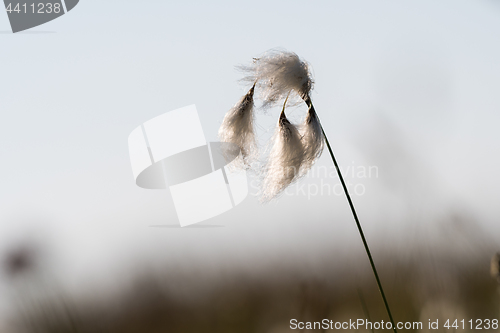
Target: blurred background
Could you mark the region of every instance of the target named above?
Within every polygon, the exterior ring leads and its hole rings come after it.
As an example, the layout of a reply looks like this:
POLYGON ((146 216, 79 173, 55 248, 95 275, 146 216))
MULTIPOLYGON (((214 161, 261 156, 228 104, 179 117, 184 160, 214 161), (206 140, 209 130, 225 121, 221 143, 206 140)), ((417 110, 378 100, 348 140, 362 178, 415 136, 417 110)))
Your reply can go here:
MULTIPOLYGON (((0 136, 1 176, 0 201, 0 332, 290 332, 289 320, 344 320, 370 317, 374 321, 387 320, 361 241, 328 154, 324 154, 309 174, 276 201, 262 206, 254 195, 229 212, 189 228, 180 229, 169 191, 141 189, 134 184, 126 140, 133 129, 157 115, 195 103, 208 141, 215 141, 224 114, 249 88, 237 83, 242 74, 234 68, 275 47, 293 51, 311 64, 316 81, 312 99, 348 182, 396 321, 414 320, 499 318, 497 282, 490 272, 490 259, 499 251, 500 209, 496 199, 500 183, 499 133, 500 113, 500 3, 492 0, 464 1, 275 1, 147 2, 82 0, 74 10, 58 19, 25 32, 11 34, 7 14, 0 14, 0 71, 1 109, 0 136)), ((257 114, 259 140, 263 145, 272 134, 280 110, 275 109, 257 114)), ((290 119, 299 122, 306 114, 304 105, 289 109, 290 119)), ((249 187, 256 194, 256 175, 250 175, 249 187)))

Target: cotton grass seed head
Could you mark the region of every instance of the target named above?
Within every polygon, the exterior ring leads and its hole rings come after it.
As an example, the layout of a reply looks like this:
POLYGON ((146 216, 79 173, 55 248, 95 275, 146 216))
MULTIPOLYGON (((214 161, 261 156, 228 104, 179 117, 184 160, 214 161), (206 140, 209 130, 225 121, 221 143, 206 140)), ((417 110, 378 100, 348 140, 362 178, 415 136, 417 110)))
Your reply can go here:
POLYGON ((288 186, 306 174, 320 156, 324 148, 324 138, 321 124, 312 104, 310 94, 314 84, 310 70, 310 66, 295 53, 281 50, 270 50, 260 57, 254 59, 253 64, 239 67, 246 75, 241 81, 254 84, 249 91, 226 115, 219 130, 220 141, 237 144, 241 149, 241 161, 235 165, 249 168, 257 158, 258 152, 254 129, 254 89, 263 102, 261 107, 266 108, 271 107, 284 100, 283 108, 278 121, 275 132, 268 146, 267 162, 264 167, 256 171, 262 175, 262 201, 268 201, 278 196, 288 186), (285 115, 285 108, 289 98, 298 102, 305 102, 308 107, 308 112, 302 124, 298 126, 291 123, 285 115))
POLYGON ((309 94, 313 87, 313 81, 309 65, 298 57, 296 53, 285 51, 272 50, 259 57, 254 59, 253 63, 248 66, 242 66, 238 67, 247 75, 241 80, 245 82, 256 82, 260 92, 259 94, 263 101, 263 108, 270 107, 282 100, 292 91, 291 98, 297 97, 304 100, 309 94))
POLYGON ((286 117, 284 111, 285 105, 282 110, 275 133, 272 140, 272 144, 265 172, 262 195, 262 201, 266 202, 278 196, 288 186, 298 179, 305 154, 302 138, 297 127, 290 122, 286 117))
POLYGON ((324 137, 319 119, 316 113, 314 108, 311 103, 306 117, 300 129, 302 135, 302 139, 304 147, 304 160, 301 167, 301 173, 302 175, 306 174, 316 161, 321 155, 323 151, 324 147, 324 137))
POLYGON ((241 149, 241 157, 237 157, 241 160, 235 162, 236 167, 248 167, 258 154, 257 144, 256 142, 254 130, 254 101, 253 99, 255 84, 253 85, 246 95, 245 95, 227 112, 219 129, 219 137, 222 142, 229 142, 238 145, 241 149))

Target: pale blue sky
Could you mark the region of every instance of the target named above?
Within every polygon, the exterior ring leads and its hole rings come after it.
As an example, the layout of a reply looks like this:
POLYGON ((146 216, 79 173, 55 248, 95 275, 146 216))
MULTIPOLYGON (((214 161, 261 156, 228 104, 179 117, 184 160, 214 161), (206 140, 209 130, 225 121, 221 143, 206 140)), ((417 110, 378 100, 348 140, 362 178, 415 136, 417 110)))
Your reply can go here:
MULTIPOLYGON (((196 103, 207 140, 214 140, 224 113, 246 92, 234 67, 269 49, 279 47, 295 52, 312 64, 316 83, 313 100, 342 166, 378 166, 378 178, 350 180, 365 186, 366 194, 353 197, 369 240, 379 244, 399 244, 394 235, 406 241, 419 232, 425 235, 453 212, 470 216, 489 234, 498 233, 499 207, 497 203, 500 161, 498 157, 500 109, 500 6, 493 1, 326 1, 179 2, 153 1, 144 2, 83 0, 69 14, 31 30, 50 33, 0 34, 0 89, 1 93, 0 152, 1 159, 0 218, 0 250, 25 239, 38 238, 50 249, 57 275, 71 286, 87 279, 101 279, 101 267, 125 267, 136 262, 162 260, 215 263, 229 261, 282 260, 310 262, 331 248, 361 253, 361 245, 344 196, 284 196, 277 202, 262 207, 253 197, 231 211, 204 223, 225 226, 211 229, 158 229, 149 225, 176 223, 167 192, 144 190, 135 186, 128 158, 127 137, 131 131, 143 122, 165 112, 196 103)), ((258 114, 259 133, 264 140, 272 130, 278 111, 258 114)), ((299 120, 305 112, 304 107, 289 110, 291 119, 299 120)), ((0 13, 0 31, 10 30, 7 15, 0 13)), ((328 154, 324 154, 317 166, 331 166, 328 154)), ((319 177, 303 180, 303 184, 322 184, 319 177)), ((322 179, 333 186, 338 179, 322 179)))

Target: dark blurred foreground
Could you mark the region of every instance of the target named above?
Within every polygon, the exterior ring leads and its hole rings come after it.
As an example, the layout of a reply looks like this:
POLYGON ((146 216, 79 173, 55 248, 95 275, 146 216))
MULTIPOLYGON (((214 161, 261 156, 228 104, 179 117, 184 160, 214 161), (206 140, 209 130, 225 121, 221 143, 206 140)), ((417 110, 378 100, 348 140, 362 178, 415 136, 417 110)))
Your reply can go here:
MULTIPOLYGON (((9 322, 9 332, 52 332, 110 333, 147 332, 291 332, 290 320, 304 321, 320 321, 326 318, 335 322, 369 318, 373 322, 388 319, 367 261, 360 258, 335 264, 334 270, 326 268, 330 259, 325 258, 322 269, 306 272, 297 268, 276 268, 275 264, 260 268, 259 273, 250 275, 238 270, 227 270, 210 277, 189 269, 161 272, 149 272, 136 275, 127 286, 119 287, 117 292, 86 294, 81 297, 69 296, 57 291, 43 297, 31 297, 28 293, 21 294, 15 316, 9 322)), ((428 320, 473 319, 499 318, 499 303, 498 282, 490 274, 490 260, 494 254, 488 250, 470 251, 471 255, 465 256, 459 252, 436 255, 432 249, 418 251, 416 255, 403 255, 394 252, 379 253, 376 262, 396 321, 422 321, 426 332, 428 320)), ((435 331, 456 331, 452 329, 435 331)), ((407 333, 414 330, 400 330, 407 333)))

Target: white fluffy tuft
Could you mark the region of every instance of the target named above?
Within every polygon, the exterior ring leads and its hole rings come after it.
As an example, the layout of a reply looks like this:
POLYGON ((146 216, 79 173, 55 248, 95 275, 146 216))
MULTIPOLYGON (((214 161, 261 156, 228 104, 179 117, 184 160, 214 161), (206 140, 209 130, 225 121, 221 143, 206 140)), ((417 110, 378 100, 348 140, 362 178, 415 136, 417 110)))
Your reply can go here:
POLYGON ((254 132, 254 88, 259 92, 259 96, 263 101, 263 108, 271 107, 281 100, 285 100, 275 133, 271 141, 266 163, 262 170, 257 170, 263 175, 262 182, 262 201, 269 201, 281 194, 285 188, 305 175, 321 155, 324 148, 324 138, 321 125, 310 98, 310 93, 314 84, 310 71, 309 65, 298 57, 296 53, 285 51, 273 50, 268 52, 261 57, 255 58, 252 65, 239 67, 247 74, 242 80, 253 84, 252 88, 226 115, 219 130, 220 141, 233 143, 241 147, 242 152, 238 166, 249 168, 253 161, 257 160, 257 145, 254 132), (309 107, 307 115, 302 125, 296 126, 287 119, 284 110, 289 97, 295 98, 296 102, 304 101, 309 107))
POLYGON ((244 97, 242 97, 239 102, 234 105, 226 114, 221 125, 218 133, 221 141, 233 143, 237 145, 241 148, 241 156, 239 161, 235 161, 235 165, 238 167, 248 167, 253 160, 257 157, 258 153, 254 130, 254 103, 253 98, 255 84, 244 97))
POLYGON ((299 178, 301 166, 304 160, 304 146, 298 129, 288 121, 283 111, 281 114, 276 131, 273 137, 271 150, 269 155, 264 177, 262 195, 262 201, 267 201, 271 200, 280 194, 285 188, 299 178))
POLYGON ((302 164, 301 175, 305 175, 316 161, 321 155, 323 151, 324 147, 324 138, 320 122, 318 117, 311 103, 307 103, 310 105, 308 113, 303 124, 300 129, 301 131, 305 154, 304 155, 304 160, 302 164))
POLYGON ((285 51, 278 51, 274 50, 268 52, 259 58, 254 58, 253 64, 249 66, 240 66, 240 69, 247 74, 242 80, 248 82, 257 82, 260 93, 262 99, 264 108, 273 106, 279 101, 283 99, 292 91, 295 96, 303 99, 308 96, 313 86, 313 80, 309 70, 309 65, 298 57, 296 53, 285 51))

